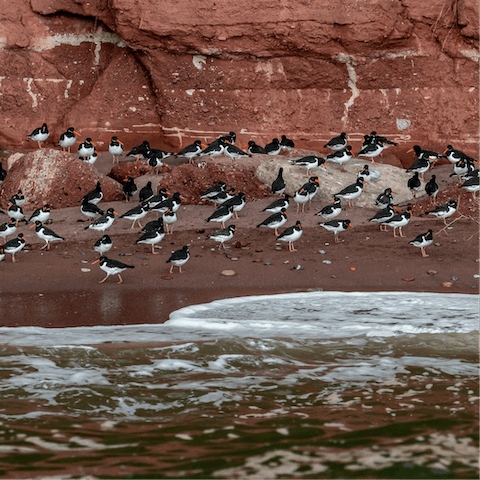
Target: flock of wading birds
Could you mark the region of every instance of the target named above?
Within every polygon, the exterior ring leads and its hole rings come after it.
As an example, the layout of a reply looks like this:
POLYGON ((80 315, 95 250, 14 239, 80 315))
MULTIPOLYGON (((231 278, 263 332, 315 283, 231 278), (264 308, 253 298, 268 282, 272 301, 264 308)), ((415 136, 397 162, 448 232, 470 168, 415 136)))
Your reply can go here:
MULTIPOLYGON (((176 153, 150 148, 148 140, 132 149, 126 156, 147 160, 152 169, 161 167, 166 157, 186 158, 191 163, 204 156, 215 157, 225 155, 235 161, 254 154, 277 155, 294 148, 294 142, 284 135, 263 147, 250 140, 242 149, 235 145, 236 133, 230 132, 205 146, 199 139, 176 153)), ((135 243, 151 245, 153 255, 155 245, 173 230, 172 226, 177 220, 176 213, 182 202, 180 191, 171 195, 162 187, 155 194, 149 181, 139 192, 139 205, 119 216, 139 225, 141 236, 135 243), (158 212, 160 216, 143 227, 140 222, 149 211, 158 212)), ((476 160, 449 145, 442 154, 422 149, 417 144, 408 152, 415 151, 416 159, 406 172, 413 173, 407 184, 414 198, 422 186, 435 205, 439 189, 433 174, 426 183, 424 176, 431 166, 441 158, 446 158, 453 164, 453 174, 459 178, 459 187, 475 195, 479 188, 478 169, 475 168, 476 160)), ((201 198, 217 204, 216 210, 205 221, 220 223, 222 228, 207 237, 225 247, 224 243, 233 238, 236 229, 235 225, 224 226, 226 222, 239 213, 247 203, 245 193, 235 194, 235 188, 226 189, 226 182, 219 182, 200 194, 201 198)), ((341 200, 347 200, 350 208, 354 206, 354 200, 360 196, 366 183, 379 179, 379 172, 366 165, 358 172, 357 181, 334 194, 332 202, 315 214, 326 220, 317 224, 334 233, 335 243, 341 242, 337 235, 352 226, 350 220, 335 219, 342 211, 341 200)), ((0 211, 11 219, 0 226, 0 235, 5 239, 16 232, 19 220, 34 226, 37 236, 46 243, 41 249, 50 249, 51 243, 65 240, 43 224, 50 218, 50 208, 48 204, 34 211, 27 220, 22 209, 26 199, 20 189, 9 201, 7 212, 0 211)), ((278 229, 288 221, 286 211, 292 197, 284 193, 286 187, 281 168, 271 186, 272 195, 284 195, 262 210, 271 214, 257 226, 274 229, 277 240, 287 242, 289 251, 295 252, 294 244, 303 234, 300 220, 279 234, 278 229)), ((376 198, 375 206, 380 209, 370 221, 379 223, 381 231, 392 227, 394 237, 405 237, 401 229, 408 224, 412 215, 411 204, 401 213, 394 204, 393 189, 388 188, 376 198)), ((334 151, 325 157, 311 155, 290 161, 292 164, 306 167, 308 176, 313 168, 324 167, 326 161, 337 163, 343 172, 343 164, 354 157, 352 147, 348 145, 346 132, 342 132, 339 136, 332 138, 324 147, 334 151)), ((113 223, 116 213, 112 207, 104 211, 97 206, 104 196, 99 181, 95 188, 83 197, 80 211, 92 221, 86 228, 104 233, 113 223)), ((120 273, 133 266, 105 256, 114 243, 106 233, 92 247, 101 257, 95 261, 106 274, 101 284, 111 275, 118 275, 119 283, 123 282, 120 273)), ((365 135, 361 150, 356 156, 374 160, 384 149, 397 144, 373 131, 370 135, 365 135)), ((313 199, 319 188, 318 176, 310 176, 309 181, 294 193, 293 200, 297 205, 297 212, 313 199)), ((15 254, 26 246, 26 238, 20 233, 0 247, 0 261, 9 253, 15 263, 15 254)), ((99 155, 90 137, 78 146, 79 159, 94 164, 99 155)), ((424 213, 443 219, 446 226, 446 219, 456 212, 457 202, 453 199, 424 213)), ((172 253, 166 263, 171 263, 170 274, 176 265, 182 273, 182 267, 190 258, 188 245, 172 253)), ((429 257, 424 248, 433 243, 433 233, 431 228, 408 243, 420 249, 423 257, 429 257)), ((79 134, 70 127, 60 138, 58 145, 69 152, 79 134)), ((38 148, 51 135, 45 123, 27 137, 38 143, 38 148)), ((123 143, 114 136, 108 147, 114 163, 124 154, 123 143)), ((138 192, 133 178, 127 177, 122 188, 127 201, 138 192)), ((0 164, 0 185, 8 174, 0 164)))

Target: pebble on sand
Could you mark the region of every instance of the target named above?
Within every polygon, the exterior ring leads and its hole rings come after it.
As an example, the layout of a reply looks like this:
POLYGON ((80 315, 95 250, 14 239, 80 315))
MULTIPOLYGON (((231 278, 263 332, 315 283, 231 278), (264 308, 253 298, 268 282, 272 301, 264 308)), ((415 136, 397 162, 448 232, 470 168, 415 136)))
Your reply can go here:
POLYGON ((234 270, 223 270, 221 273, 221 275, 226 276, 235 276, 236 274, 234 270))
POLYGON ((401 279, 404 281, 410 282, 415 280, 415 278, 413 277, 405 277, 401 279))

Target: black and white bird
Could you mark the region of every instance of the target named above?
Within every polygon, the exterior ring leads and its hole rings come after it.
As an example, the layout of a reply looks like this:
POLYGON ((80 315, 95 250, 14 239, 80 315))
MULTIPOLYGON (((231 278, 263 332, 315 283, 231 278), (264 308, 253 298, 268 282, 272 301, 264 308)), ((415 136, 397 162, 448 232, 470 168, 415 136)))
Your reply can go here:
POLYGON ((103 198, 103 194, 101 185, 99 181, 97 181, 96 186, 94 190, 90 191, 83 197, 82 202, 87 202, 95 205, 99 203, 103 198))
POLYGON ((47 140, 50 134, 46 123, 43 123, 42 127, 35 128, 31 134, 26 137, 29 139, 37 142, 39 150, 41 147, 41 143, 47 140))
POLYGON ((322 208, 319 212, 315 213, 316 216, 322 216, 326 221, 331 220, 335 218, 341 213, 342 209, 341 205, 341 201, 339 198, 335 197, 334 196, 334 200, 329 204, 322 208))
POLYGON ((229 133, 220 137, 219 140, 223 140, 223 141, 232 145, 235 145, 236 139, 236 133, 232 131, 229 132, 229 133))
POLYGON ((247 152, 251 154, 266 154, 265 148, 261 146, 256 144, 253 140, 250 140, 247 145, 246 145, 242 148, 247 148, 247 152))
POLYGON ((149 203, 145 202, 133 208, 123 214, 118 218, 124 218, 133 222, 131 227, 133 230, 135 222, 138 222, 138 227, 142 228, 140 221, 143 218, 147 215, 149 210, 148 204, 149 203))
POLYGON ((11 239, 3 245, 3 250, 5 254, 12 254, 12 262, 16 262, 15 254, 24 248, 26 244, 26 240, 23 233, 19 233, 16 238, 11 239))
POLYGON ((380 231, 386 231, 387 227, 382 223, 391 219, 397 213, 394 211, 399 209, 393 205, 389 205, 384 208, 378 211, 373 217, 368 220, 372 222, 380 223, 379 224, 380 231))
POLYGON ((283 194, 285 190, 286 186, 286 184, 283 177, 283 171, 284 171, 283 167, 280 167, 277 176, 273 182, 272 183, 271 188, 271 192, 274 194, 283 194))
POLYGON ((417 191, 419 191, 421 187, 421 182, 419 178, 419 173, 415 172, 413 176, 407 180, 407 186, 411 193, 412 193, 413 198, 415 200, 417 191))
POLYGON ((336 151, 326 156, 326 160, 327 160, 340 165, 340 171, 345 172, 343 165, 353 157, 352 148, 349 144, 346 147, 336 151))
POLYGON ((458 184, 462 183, 460 179, 466 175, 466 174, 475 169, 474 160, 469 158, 462 158, 457 162, 453 164, 453 168, 454 172, 449 177, 456 176, 460 180, 458 184))
POLYGON ((173 196, 162 201, 156 204, 152 205, 151 201, 149 202, 150 210, 164 214, 167 210, 171 210, 173 212, 177 212, 182 202, 182 198, 180 192, 174 192, 173 196))
POLYGON ((297 214, 299 211, 300 205, 302 205, 302 212, 304 212, 305 205, 308 201, 311 207, 311 201, 317 193, 319 189, 320 183, 317 176, 309 177, 309 181, 300 187, 295 193, 293 197, 294 200, 297 204, 297 214))
POLYGON ((342 132, 339 136, 333 137, 328 143, 324 145, 324 148, 328 148, 332 150, 337 151, 344 149, 347 145, 347 137, 345 132, 342 132))
POLYGON ((423 257, 428 257, 430 256, 426 253, 425 248, 433 243, 433 232, 430 228, 428 231, 419 235, 413 240, 408 243, 410 244, 421 249, 421 253, 423 257))
POLYGON ((227 144, 222 138, 219 138, 211 143, 203 150, 198 154, 199 157, 208 156, 212 158, 218 157, 224 154, 225 148, 227 144))
POLYGON ((205 221, 208 222, 216 222, 220 223, 222 228, 225 228, 225 222, 232 218, 233 214, 233 205, 226 206, 222 205, 213 212, 213 214, 208 217, 205 221))
POLYGON ((420 175, 423 182, 424 180, 424 173, 429 169, 432 164, 437 163, 440 158, 443 156, 433 151, 425 150, 421 149, 421 146, 415 145, 406 153, 414 152, 417 158, 411 166, 406 172, 418 172, 420 175))
POLYGON ((289 206, 289 201, 291 197, 290 195, 286 194, 284 194, 286 195, 282 198, 276 200, 271 203, 261 211, 263 212, 266 211, 272 213, 277 213, 281 211, 283 209, 287 209, 289 206))
POLYGON ((109 235, 104 235, 99 239, 97 240, 93 246, 94 250, 101 255, 108 252, 112 248, 113 244, 113 243, 109 235))
POLYGON ((9 217, 16 220, 16 225, 18 225, 18 221, 24 219, 24 215, 22 207, 21 207, 14 203, 10 202, 7 209, 7 213, 9 217))
POLYGON ((67 150, 69 154, 70 153, 71 147, 75 144, 76 140, 76 135, 80 134, 76 132, 73 127, 69 127, 66 132, 62 133, 59 140, 58 146, 60 146, 64 151, 67 150))
POLYGON ((90 229, 98 231, 104 231, 110 227, 113 224, 115 217, 113 216, 118 215, 113 208, 108 208, 105 214, 104 214, 98 218, 92 223, 85 228, 85 230, 90 229))
POLYGON ((235 160, 243 159, 247 157, 251 157, 250 153, 244 151, 238 147, 234 145, 228 144, 226 144, 224 150, 224 154, 232 159, 232 163, 235 160))
POLYGON ((238 212, 242 210, 244 207, 246 203, 246 196, 244 192, 239 192, 238 194, 224 202, 223 205, 228 206, 233 206, 234 217, 238 219, 238 212))
POLYGON ((141 233, 145 233, 149 231, 155 230, 159 228, 164 226, 163 218, 161 215, 159 218, 149 222, 140 230, 141 233))
POLYGON ((15 219, 11 218, 9 221, 4 223, 0 225, 0 236, 4 238, 5 239, 12 235, 16 232, 17 228, 15 219))
POLYGON ((161 187, 163 188, 159 188, 158 193, 148 200, 148 204, 150 209, 155 206, 167 199, 169 198, 169 193, 166 189, 166 188, 161 187))
POLYGON ((227 201, 235 197, 235 188, 233 187, 228 190, 222 191, 217 194, 216 195, 209 198, 210 201, 219 205, 221 205, 227 201))
POLYGON ((80 157, 81 160, 92 165, 97 161, 98 157, 98 153, 96 149, 95 149, 93 153, 93 154, 88 157, 80 157))
POLYGON ((476 199, 476 192, 478 192, 480 188, 480 181, 478 175, 477 176, 473 176, 469 178, 462 184, 458 187, 463 189, 473 194, 473 198, 476 199))
POLYGON ((456 212, 457 208, 457 201, 450 199, 449 201, 439 206, 432 210, 426 212, 422 215, 432 215, 438 218, 443 219, 445 225, 447 225, 446 218, 450 217, 456 212))
POLYGON ((64 241, 65 239, 57 234, 52 230, 44 226, 41 222, 37 220, 30 228, 35 227, 35 230, 38 237, 46 242, 44 246, 40 248, 42 250, 45 248, 50 251, 50 246, 52 242, 60 241, 64 241))
POLYGON ((381 155, 384 149, 385 149, 385 145, 382 142, 375 140, 374 143, 369 144, 364 146, 357 155, 359 157, 370 158, 373 164, 374 163, 375 163, 373 159, 380 155, 381 155))
POLYGON ((170 209, 168 209, 163 215, 163 219, 166 230, 166 233, 170 235, 171 234, 173 233, 173 226, 177 221, 178 220, 176 212, 170 209))
POLYGON ((384 136, 379 136, 376 131, 371 131, 370 136, 372 140, 372 142, 374 141, 382 143, 385 147, 386 148, 393 146, 397 146, 397 143, 390 140, 384 136))
POLYGON ((333 196, 338 197, 348 200, 349 207, 354 208, 354 200, 360 196, 363 190, 364 182, 363 177, 358 177, 355 183, 349 185, 333 196))
POLYGON ((156 173, 160 173, 160 167, 164 166, 163 160, 169 156, 173 156, 176 154, 159 149, 149 149, 145 154, 147 162, 150 167, 152 171, 156 171, 156 173))
POLYGON ((439 187, 437 183, 436 182, 436 175, 432 175, 428 182, 425 185, 425 191, 428 196, 433 199, 433 203, 435 206, 436 202, 436 197, 439 191, 439 187))
POLYGON ((134 266, 125 264, 117 260, 108 258, 102 255, 102 256, 91 264, 99 263, 100 268, 106 273, 106 277, 98 283, 104 283, 110 275, 118 275, 119 280, 118 283, 119 284, 123 282, 123 280, 120 274, 121 273, 130 268, 134 268, 134 266))
POLYGON ((229 225, 228 227, 218 230, 212 234, 207 237, 208 238, 213 240, 217 242, 219 242, 219 248, 221 247, 226 248, 224 244, 224 243, 232 238, 236 230, 236 226, 234 225, 229 225))
POLYGON ((391 218, 382 222, 382 225, 393 228, 393 236, 397 238, 396 232, 397 227, 399 230, 400 237, 406 237, 403 234, 402 228, 407 225, 410 221, 412 214, 412 209, 411 205, 408 205, 405 212, 396 214, 391 218))
POLYGON ((139 196, 139 201, 142 203, 150 200, 154 195, 154 193, 152 187, 152 182, 148 181, 146 185, 140 189, 139 196))
POLYGON ((85 139, 85 141, 80 144, 78 148, 78 154, 79 156, 84 158, 88 158, 94 154, 95 149, 95 145, 90 137, 89 137, 85 139))
POLYGON ((171 257, 167 261, 166 263, 172 263, 169 274, 173 273, 174 266, 179 266, 179 272, 182 273, 182 266, 189 260, 190 256, 188 246, 184 246, 183 248, 172 253, 171 257))
POLYGON ((203 199, 208 199, 214 196, 223 191, 225 191, 226 187, 226 183, 222 181, 210 187, 202 193, 200 194, 200 198, 203 199))
POLYGON ((277 236, 277 240, 288 242, 288 247, 290 252, 294 252, 298 250, 294 248, 294 242, 298 240, 302 236, 303 232, 302 226, 300 221, 296 221, 295 225, 288 227, 281 233, 277 236))
POLYGON ((5 254, 4 250, 3 245, 0 245, 0 261, 1 261, 5 258, 5 254))
POLYGON ((278 139, 279 138, 273 138, 272 142, 266 144, 264 149, 265 149, 266 154, 274 156, 274 155, 278 155, 282 152, 282 147, 278 139))
POLYGON ((392 193, 396 193, 390 188, 386 188, 383 193, 379 194, 375 202, 375 206, 379 207, 380 208, 384 208, 394 203, 392 193))
POLYGON ((138 145, 134 147, 128 152, 126 156, 128 157, 132 157, 136 158, 137 161, 141 159, 145 161, 148 157, 151 150, 149 143, 146 139, 145 141, 143 141, 141 145, 138 145))
POLYGON ((199 155, 202 151, 202 149, 208 147, 199 140, 195 140, 192 144, 188 145, 179 152, 174 154, 175 158, 184 158, 188 159, 189 163, 194 163, 193 159, 199 155))
POLYGON ((463 152, 459 150, 455 149, 449 144, 443 153, 446 158, 453 164, 457 163, 459 161, 462 159, 471 158, 463 152))
POLYGON ((362 177, 364 180, 364 189, 366 193, 368 183, 374 181, 378 181, 381 176, 381 174, 378 170, 372 169, 366 164, 361 171, 358 172, 357 177, 362 177))
POLYGON ((110 155, 112 155, 113 163, 118 162, 119 157, 122 156, 123 152, 123 142, 119 141, 117 136, 111 136, 111 141, 108 148, 110 155))
POLYGON ((96 218, 99 216, 104 215, 105 212, 101 209, 95 204, 89 202, 84 199, 83 199, 80 207, 81 213, 91 220, 91 219, 96 218))
POLYGON ((327 171, 325 164, 325 159, 314 155, 309 155, 311 156, 306 156, 296 160, 290 160, 290 164, 297 166, 298 165, 306 167, 306 172, 307 176, 311 176, 311 169, 320 167, 321 165, 327 171))
POLYGON ((9 203, 14 203, 19 206, 22 207, 23 207, 26 202, 26 199, 21 189, 19 189, 16 194, 15 194, 10 198, 9 203))
POLYGON ((282 150, 287 151, 288 151, 292 150, 295 146, 294 141, 286 137, 286 135, 282 135, 281 138, 280 143, 282 150))
POLYGON ((278 236, 278 228, 285 224, 287 220, 287 216, 286 209, 282 209, 281 212, 275 213, 271 215, 262 222, 256 226, 257 228, 261 227, 265 227, 269 228, 274 229, 275 236, 278 236))
POLYGON ((122 187, 125 198, 127 202, 136 194, 138 189, 135 183, 133 178, 131 176, 127 176, 124 180, 123 187, 122 187))
POLYGON ((158 243, 164 238, 166 233, 164 229, 163 222, 159 227, 153 230, 150 230, 144 233, 134 244, 142 244, 151 245, 152 249, 152 254, 157 254, 154 250, 154 246, 158 243))
POLYGON ((339 243, 343 241, 338 239, 338 234, 346 230, 349 226, 353 228, 349 219, 343 220, 333 220, 326 222, 319 222, 318 224, 327 230, 334 233, 335 243, 339 243))
POLYGON ((39 221, 42 223, 46 222, 49 219, 50 215, 50 208, 49 204, 45 204, 42 208, 39 208, 34 211, 31 215, 27 222, 28 223, 36 223, 34 222, 39 221))

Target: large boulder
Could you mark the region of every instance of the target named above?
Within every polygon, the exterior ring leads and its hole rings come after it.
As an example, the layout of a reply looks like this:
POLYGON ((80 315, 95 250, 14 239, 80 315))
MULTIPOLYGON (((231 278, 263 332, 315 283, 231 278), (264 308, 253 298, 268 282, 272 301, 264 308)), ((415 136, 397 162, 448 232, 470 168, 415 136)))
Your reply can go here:
POLYGON ((99 173, 94 166, 80 160, 74 155, 57 150, 49 149, 40 149, 23 155, 15 154, 14 162, 7 160, 9 168, 5 182, 0 187, 0 204, 5 209, 8 201, 20 188, 27 199, 25 209, 37 208, 47 203, 53 208, 59 208, 79 205, 84 195, 95 187, 97 180, 101 183, 105 201, 123 200, 122 186, 118 182, 99 173))

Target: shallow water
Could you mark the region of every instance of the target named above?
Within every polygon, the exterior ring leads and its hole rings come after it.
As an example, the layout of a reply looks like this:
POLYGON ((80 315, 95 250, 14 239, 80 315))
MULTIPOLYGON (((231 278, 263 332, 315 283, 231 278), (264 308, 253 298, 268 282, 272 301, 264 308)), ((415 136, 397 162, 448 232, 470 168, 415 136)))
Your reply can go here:
POLYGON ((1 328, 0 476, 11 478, 79 477, 100 478, 464 478, 478 478, 478 297, 469 295, 449 294, 311 292, 224 300, 177 310, 165 324, 57 329, 1 328))

